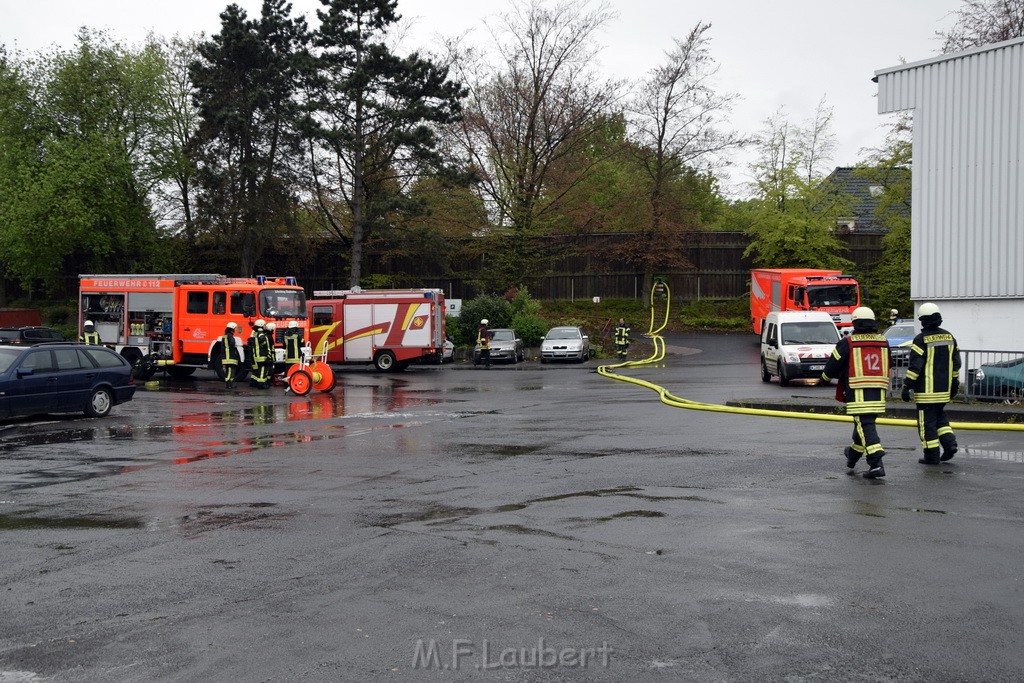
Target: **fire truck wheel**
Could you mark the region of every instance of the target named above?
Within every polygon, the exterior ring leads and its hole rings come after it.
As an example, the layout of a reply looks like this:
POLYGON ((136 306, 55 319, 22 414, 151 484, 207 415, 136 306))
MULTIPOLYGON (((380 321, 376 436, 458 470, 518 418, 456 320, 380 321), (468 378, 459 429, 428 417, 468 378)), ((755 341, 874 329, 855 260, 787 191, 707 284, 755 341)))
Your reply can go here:
POLYGON ((224 369, 221 362, 223 355, 219 345, 212 351, 209 363, 209 369, 212 370, 220 381, 224 381, 225 377, 224 369))
POLYGON ((393 353, 389 351, 380 351, 374 359, 374 364, 377 370, 387 372, 395 369, 396 359, 393 353))
POLYGON ((312 388, 313 384, 313 380, 309 372, 305 370, 299 370, 291 374, 288 380, 289 387, 294 394, 300 396, 304 396, 308 394, 312 388))
POLYGON ((113 405, 113 397, 109 390, 105 388, 97 388, 90 397, 84 410, 85 414, 90 417, 104 417, 109 414, 113 405))

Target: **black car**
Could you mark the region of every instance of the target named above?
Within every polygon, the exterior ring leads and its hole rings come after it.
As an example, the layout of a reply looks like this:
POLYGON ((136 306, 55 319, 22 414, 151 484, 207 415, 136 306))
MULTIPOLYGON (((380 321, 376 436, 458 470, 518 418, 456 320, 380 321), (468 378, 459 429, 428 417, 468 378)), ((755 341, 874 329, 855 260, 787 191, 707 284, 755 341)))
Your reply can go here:
POLYGON ((28 326, 18 327, 0 328, 0 344, 20 344, 29 345, 43 342, 60 341, 64 341, 65 337, 57 330, 48 327, 28 326))
POLYGON ((0 346, 0 418, 49 413, 82 412, 91 417, 105 417, 114 405, 131 400, 135 392, 131 365, 118 354, 104 347, 86 345, 72 342, 39 343, 31 346, 0 346))

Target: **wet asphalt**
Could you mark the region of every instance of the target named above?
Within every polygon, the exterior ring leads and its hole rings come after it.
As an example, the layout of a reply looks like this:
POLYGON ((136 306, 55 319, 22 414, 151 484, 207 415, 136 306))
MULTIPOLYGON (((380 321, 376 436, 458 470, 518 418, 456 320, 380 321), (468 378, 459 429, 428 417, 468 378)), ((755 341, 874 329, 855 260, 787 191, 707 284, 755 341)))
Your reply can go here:
MULTIPOLYGON (((335 391, 294 398, 278 389, 227 391, 206 372, 187 382, 155 381, 103 420, 68 415, 0 422, 0 681, 297 680, 323 681, 460 680, 917 681, 1020 680, 1024 675, 1020 634, 1024 628, 1024 433, 960 431, 961 454, 938 468, 918 465, 920 446, 913 428, 881 427, 888 477, 874 482, 848 475, 840 453, 850 438, 848 425, 684 410, 667 407, 649 390, 596 375, 596 362, 543 365, 534 360, 514 366, 416 366, 395 374, 343 368, 335 391)), ((749 335, 675 335, 664 364, 628 371, 686 398, 714 403, 828 400, 835 388, 760 383, 757 348, 749 335)))

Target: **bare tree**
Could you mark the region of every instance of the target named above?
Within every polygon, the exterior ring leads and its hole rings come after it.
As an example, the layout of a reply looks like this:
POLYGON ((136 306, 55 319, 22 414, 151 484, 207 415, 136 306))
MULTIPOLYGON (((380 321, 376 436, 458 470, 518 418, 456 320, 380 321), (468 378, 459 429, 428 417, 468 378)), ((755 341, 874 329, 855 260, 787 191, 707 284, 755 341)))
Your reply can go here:
POLYGON ((529 242, 543 216, 553 211, 593 167, 585 165, 574 169, 575 182, 562 176, 556 192, 551 185, 551 175, 562 162, 583 157, 582 151, 607 122, 604 116, 618 97, 616 84, 598 79, 592 64, 596 53, 595 35, 613 16, 604 4, 592 10, 584 0, 560 0, 554 4, 530 0, 500 18, 497 26, 491 28, 494 57, 455 42, 449 45, 452 62, 460 80, 471 88, 458 136, 470 164, 480 177, 480 189, 498 227, 497 242, 488 265, 495 287, 514 286, 536 269, 537 261, 529 242))
MULTIPOLYGON (((693 170, 708 170, 717 165, 720 152, 742 145, 744 140, 738 133, 720 128, 738 95, 716 92, 713 82, 719 68, 710 53, 710 23, 698 22, 684 39, 675 39, 675 49, 666 53, 667 61, 652 70, 632 102, 630 120, 635 153, 648 181, 649 225, 642 232, 642 241, 649 243, 643 251, 653 253, 654 241, 660 241, 681 226, 679 206, 672 212, 666 204, 666 196, 671 186, 693 170)), ((650 279, 652 264, 648 261, 645 265, 645 276, 650 279)))
POLYGON ((957 21, 949 31, 940 31, 935 34, 943 40, 942 52, 947 53, 961 51, 969 48, 1003 41, 1024 36, 1024 0, 964 0, 962 7, 954 13, 957 17, 957 21))

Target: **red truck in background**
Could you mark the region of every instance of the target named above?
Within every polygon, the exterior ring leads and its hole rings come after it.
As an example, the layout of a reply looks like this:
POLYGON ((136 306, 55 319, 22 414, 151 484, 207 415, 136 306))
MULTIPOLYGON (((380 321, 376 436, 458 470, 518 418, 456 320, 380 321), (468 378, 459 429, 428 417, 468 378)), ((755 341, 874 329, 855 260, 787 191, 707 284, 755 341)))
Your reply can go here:
POLYGON ((413 362, 441 362, 445 339, 445 305, 441 289, 410 289, 354 290, 316 291, 309 303, 311 314, 310 339, 314 358, 325 353, 327 363, 372 363, 381 371, 401 370, 413 362))
POLYGON ((795 269, 756 269, 751 271, 751 317, 754 332, 760 335, 763 324, 769 312, 795 310, 828 312, 842 334, 849 334, 852 329, 851 313, 860 305, 860 287, 856 279, 837 270, 809 269, 795 269))

